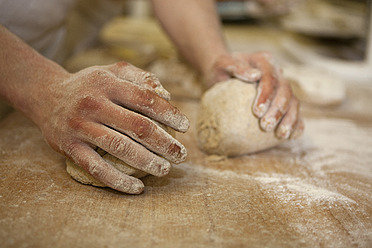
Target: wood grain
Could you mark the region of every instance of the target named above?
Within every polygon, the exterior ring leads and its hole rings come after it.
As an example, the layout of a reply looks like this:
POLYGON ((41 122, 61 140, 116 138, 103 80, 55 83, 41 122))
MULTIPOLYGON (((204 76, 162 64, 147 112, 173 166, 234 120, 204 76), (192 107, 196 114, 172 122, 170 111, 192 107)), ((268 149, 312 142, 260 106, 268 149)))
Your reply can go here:
MULTIPOLYGON (((15 112, 0 122, 0 247, 264 247, 372 247, 372 143, 372 115, 370 110, 364 109, 357 119, 342 115, 343 106, 339 111, 334 109, 332 118, 322 115, 322 110, 306 110, 306 132, 304 137, 267 151, 249 156, 228 158, 204 155, 196 146, 194 126, 187 133, 178 136, 188 149, 189 155, 187 162, 173 167, 169 175, 162 178, 149 176, 144 179, 146 191, 138 196, 126 195, 113 190, 81 185, 70 178, 65 170, 64 158, 47 146, 37 128, 20 113, 15 112)), ((175 101, 176 105, 187 114, 194 124, 198 105, 197 101, 175 101)), ((365 101, 371 106, 372 102, 366 96, 365 101)))

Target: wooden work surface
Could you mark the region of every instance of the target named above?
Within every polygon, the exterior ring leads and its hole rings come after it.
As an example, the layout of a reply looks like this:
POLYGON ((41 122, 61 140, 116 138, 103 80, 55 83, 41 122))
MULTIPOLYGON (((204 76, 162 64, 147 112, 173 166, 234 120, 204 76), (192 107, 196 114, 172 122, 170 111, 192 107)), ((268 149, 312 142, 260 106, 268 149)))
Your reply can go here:
MULTIPOLYGON (((87 186, 75 182, 65 171, 65 159, 47 146, 37 128, 21 114, 16 112, 7 116, 0 124, 0 247, 263 247, 372 247, 372 112, 371 87, 358 87, 358 91, 348 91, 348 98, 341 107, 327 109, 305 108, 306 132, 302 138, 258 154, 228 159, 204 154, 197 148, 194 125, 187 134, 177 136, 188 148, 189 155, 187 162, 174 166, 168 177, 160 178, 150 176, 143 179, 147 189, 143 194, 136 196, 123 194, 110 189, 87 186)), ((176 105, 195 123, 198 101, 175 101, 176 105)))

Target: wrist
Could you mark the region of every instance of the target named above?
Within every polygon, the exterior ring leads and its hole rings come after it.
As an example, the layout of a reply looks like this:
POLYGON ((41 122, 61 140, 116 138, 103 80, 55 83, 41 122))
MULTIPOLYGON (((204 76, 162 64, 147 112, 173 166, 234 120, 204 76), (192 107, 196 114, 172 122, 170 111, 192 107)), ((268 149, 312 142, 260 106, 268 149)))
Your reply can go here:
POLYGON ((47 97, 51 98, 48 94, 54 94, 50 86, 57 80, 63 80, 70 74, 57 64, 44 57, 25 43, 19 38, 10 32, 4 27, 0 25, 0 66, 1 70, 0 87, 0 96, 6 100, 11 105, 15 108, 23 112, 34 121, 41 115, 40 108, 53 104, 47 101, 47 97))
POLYGON ((200 73, 201 73, 203 78, 208 78, 213 71, 213 69, 220 59, 224 57, 230 56, 230 54, 228 50, 226 49, 221 49, 216 52, 212 53, 210 53, 210 55, 205 58, 200 67, 200 73))
POLYGON ((17 106, 16 107, 32 120, 35 123, 39 126, 45 122, 50 109, 54 108, 57 104, 56 101, 59 97, 60 94, 63 94, 63 88, 61 88, 61 83, 72 75, 58 65, 56 64, 54 65, 49 65, 45 66, 43 71, 38 73, 33 79, 25 83, 24 89, 19 91, 17 97, 16 102, 17 106))
POLYGON ((35 54, 29 56, 23 53, 24 59, 29 61, 29 63, 25 63, 14 70, 6 77, 6 90, 4 90, 4 98, 16 109, 22 112, 35 123, 38 125, 42 124, 45 119, 46 108, 53 108, 56 94, 60 94, 62 92, 56 86, 71 76, 66 70, 57 64, 43 57, 39 54, 35 52, 35 54))

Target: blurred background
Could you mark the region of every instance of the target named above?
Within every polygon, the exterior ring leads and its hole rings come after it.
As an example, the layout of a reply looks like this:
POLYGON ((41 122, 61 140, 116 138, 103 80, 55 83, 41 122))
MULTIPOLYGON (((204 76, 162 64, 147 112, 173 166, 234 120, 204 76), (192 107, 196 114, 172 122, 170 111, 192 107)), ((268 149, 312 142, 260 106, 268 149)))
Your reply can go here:
MULTIPOLYGON (((370 0, 247 0, 245 1, 216 1, 217 9, 222 21, 225 38, 230 50, 249 53, 259 51, 268 51, 273 53, 284 69, 284 74, 291 83, 296 95, 305 103, 314 106, 332 106, 339 105, 345 100, 347 88, 345 84, 363 84, 370 83, 372 79, 371 38, 370 14, 371 6, 370 0)), ((150 1, 142 0, 113 1, 108 6, 107 1, 97 0, 92 1, 82 0, 76 12, 71 15, 69 47, 63 57, 63 65, 70 71, 77 71, 88 66, 108 64, 121 60, 125 60, 141 68, 155 73, 175 98, 185 98, 198 99, 204 90, 197 73, 187 66, 178 55, 176 50, 161 29, 152 14, 150 1), (93 39, 94 34, 98 34, 99 40, 93 39), (93 19, 96 23, 93 27, 90 23, 93 19), (81 45, 76 45, 76 40, 80 40, 81 45), (97 25, 97 19, 103 24, 97 25)))
MULTIPOLYGON (((223 1, 216 1, 217 9, 222 21, 224 35, 230 51, 245 52, 267 51, 272 52, 283 68, 284 74, 290 82, 295 93, 301 101, 311 107, 327 107, 342 106, 348 95, 356 95, 360 106, 366 105, 363 99, 368 98, 372 91, 368 88, 355 92, 358 84, 371 84, 372 78, 371 0, 263 0, 223 1)), ((107 0, 80 0, 76 9, 69 17, 65 46, 54 59, 72 73, 89 66, 109 64, 124 60, 138 67, 155 73, 163 84, 172 94, 173 98, 192 99, 199 99, 204 89, 198 74, 179 57, 176 50, 154 18, 151 8, 151 2, 147 0, 129 0, 125 1, 107 0)), ((356 111, 349 102, 342 107, 343 112, 350 108, 350 112, 356 111)))

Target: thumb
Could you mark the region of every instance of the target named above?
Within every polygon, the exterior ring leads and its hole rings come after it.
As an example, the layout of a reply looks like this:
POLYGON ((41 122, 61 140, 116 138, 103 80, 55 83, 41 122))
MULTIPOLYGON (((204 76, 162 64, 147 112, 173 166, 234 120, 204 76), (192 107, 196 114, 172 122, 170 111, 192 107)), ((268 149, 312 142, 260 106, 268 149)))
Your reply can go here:
POLYGON ((245 62, 230 55, 225 55, 218 57, 216 61, 213 65, 211 70, 205 75, 207 86, 208 88, 218 82, 226 80, 230 78, 236 78, 246 82, 254 82, 258 81, 261 77, 261 71, 257 69, 252 67, 249 63, 245 62))
POLYGON ((231 76, 246 82, 257 82, 261 77, 261 71, 255 68, 253 68, 247 63, 241 61, 237 59, 232 58, 229 64, 226 68, 226 72, 230 74, 231 76))

